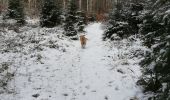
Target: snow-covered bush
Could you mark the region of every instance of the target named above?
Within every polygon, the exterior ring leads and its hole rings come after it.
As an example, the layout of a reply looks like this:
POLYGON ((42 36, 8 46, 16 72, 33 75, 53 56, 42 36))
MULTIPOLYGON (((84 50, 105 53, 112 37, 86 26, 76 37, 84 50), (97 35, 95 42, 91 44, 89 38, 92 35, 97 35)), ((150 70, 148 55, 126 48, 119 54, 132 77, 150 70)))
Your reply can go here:
MULTIPOLYGON (((141 22, 141 19, 139 17, 139 13, 142 9, 143 11, 143 5, 139 3, 132 3, 130 7, 129 5, 128 7, 122 3, 117 3, 116 7, 115 8, 115 9, 110 13, 109 22, 107 29, 106 29, 104 34, 103 37, 104 40, 108 39, 115 40, 114 36, 115 36, 116 33, 116 36, 120 36, 118 37, 121 38, 126 38, 131 35, 139 33, 138 32, 138 28, 139 30, 138 24, 142 23, 141 22)), ((118 38, 116 37, 116 39, 118 38)))
POLYGON ((0 94, 8 91, 9 93, 9 91, 12 92, 11 89, 8 88, 8 85, 10 81, 11 81, 14 76, 14 72, 7 71, 9 70, 11 64, 9 63, 11 62, 3 62, 1 63, 0 64, 0 94))
POLYGON ((153 3, 155 9, 150 10, 145 14, 143 22, 141 26, 140 27, 140 32, 143 36, 144 44, 145 45, 152 51, 147 52, 145 56, 145 59, 141 62, 141 66, 145 69, 143 71, 144 73, 143 78, 146 82, 148 84, 144 84, 145 90, 145 92, 150 91, 155 92, 155 94, 152 98, 151 96, 152 99, 155 98, 154 100, 169 100, 170 98, 170 53, 170 12, 169 14, 170 6, 170 2, 167 0, 164 1, 158 0, 154 2, 153 3))
POLYGON ((108 27, 107 31, 106 29, 104 36, 105 34, 104 39, 109 38, 112 40, 117 40, 122 39, 130 35, 131 31, 129 26, 128 23, 120 22, 118 22, 113 26, 108 27))

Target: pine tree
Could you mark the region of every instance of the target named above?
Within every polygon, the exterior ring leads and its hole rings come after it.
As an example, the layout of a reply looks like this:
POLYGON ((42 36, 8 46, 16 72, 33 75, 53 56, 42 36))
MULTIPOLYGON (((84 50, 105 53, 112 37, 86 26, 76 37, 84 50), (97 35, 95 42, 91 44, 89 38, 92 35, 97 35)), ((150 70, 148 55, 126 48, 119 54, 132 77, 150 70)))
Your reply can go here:
POLYGON ((57 26, 55 25, 60 25, 61 23, 61 12, 60 5, 55 2, 57 1, 53 0, 44 0, 43 3, 41 15, 40 19, 40 23, 41 27, 48 27, 49 28, 57 26))
POLYGON ((17 23, 22 24, 26 23, 25 22, 23 8, 22 4, 22 0, 9 0, 8 3, 9 1, 8 11, 7 15, 4 17, 17 20, 17 23))
POLYGON ((122 2, 118 2, 115 6, 115 7, 111 13, 110 12, 109 19, 109 23, 103 37, 103 40, 110 39, 112 40, 121 39, 128 36, 131 32, 132 33, 128 23, 127 22, 127 14, 123 6, 123 3, 122 2))
MULTIPOLYGON (((67 11, 65 17, 65 21, 64 30, 65 30, 64 34, 67 36, 71 36, 72 37, 77 35, 77 32, 75 28, 75 24, 77 23, 77 10, 78 8, 76 4, 75 5, 76 1, 75 3, 76 0, 70 0, 69 4, 68 5, 67 11)), ((79 39, 77 38, 71 38, 74 39, 79 39)))
POLYGON ((85 13, 81 11, 78 11, 77 14, 77 26, 76 24, 77 28, 77 31, 80 32, 84 32, 85 25, 87 24, 86 21, 85 13))

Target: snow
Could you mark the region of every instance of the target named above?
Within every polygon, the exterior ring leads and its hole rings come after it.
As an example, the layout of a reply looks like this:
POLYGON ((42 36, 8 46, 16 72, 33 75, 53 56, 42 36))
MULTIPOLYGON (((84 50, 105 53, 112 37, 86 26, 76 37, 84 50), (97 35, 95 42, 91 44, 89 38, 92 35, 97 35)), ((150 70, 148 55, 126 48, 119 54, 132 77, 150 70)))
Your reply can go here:
POLYGON ((170 14, 170 9, 165 12, 166 14, 170 14))
MULTIPOLYGON (((59 29, 40 29, 36 28, 32 30, 27 30, 28 34, 32 34, 36 31, 39 31, 42 35, 39 44, 43 50, 31 51, 25 51, 26 54, 24 55, 17 53, 10 53, 0 54, 1 61, 7 61, 13 59, 17 65, 17 71, 16 75, 10 85, 14 90, 15 92, 11 94, 5 94, 7 93, 0 94, 1 100, 130 100, 130 98, 139 98, 139 100, 145 100, 141 97, 143 96, 141 88, 136 85, 136 82, 142 74, 140 68, 138 64, 142 58, 134 57, 135 51, 142 51, 141 41, 137 39, 135 42, 130 42, 126 39, 121 41, 115 41, 110 44, 110 41, 102 42, 102 36, 103 32, 101 23, 92 23, 87 26, 85 30, 88 38, 87 45, 85 49, 81 49, 79 41, 72 41, 61 35, 57 35, 63 31, 59 29), (47 46, 51 45, 49 41, 55 42, 53 45, 57 45, 57 48, 50 48, 47 46), (32 96, 38 94, 36 98, 32 96), (11 56, 16 58, 10 58, 11 56)), ((29 50, 28 47, 36 46, 29 44, 25 44, 24 50, 29 50)))

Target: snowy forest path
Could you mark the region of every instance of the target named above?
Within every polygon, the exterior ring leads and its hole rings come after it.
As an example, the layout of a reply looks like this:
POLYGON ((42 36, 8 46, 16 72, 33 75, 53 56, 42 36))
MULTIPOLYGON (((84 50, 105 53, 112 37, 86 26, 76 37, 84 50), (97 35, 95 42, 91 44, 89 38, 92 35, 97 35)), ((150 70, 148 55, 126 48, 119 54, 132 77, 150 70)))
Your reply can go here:
MULTIPOLYGON (((102 40, 102 35, 104 31, 102 28, 102 24, 100 23, 94 23, 89 25, 84 29, 87 33, 86 37, 88 38, 87 44, 85 49, 81 49, 79 41, 76 41, 76 46, 77 50, 73 53, 77 53, 77 57, 73 57, 74 61, 72 63, 73 66, 77 67, 77 69, 71 71, 73 72, 77 70, 79 74, 75 80, 79 79, 79 83, 77 83, 76 88, 74 91, 75 93, 72 98, 67 97, 67 99, 66 100, 113 100, 128 100, 132 97, 136 96, 137 95, 139 91, 137 87, 133 78, 136 75, 123 75, 123 73, 118 72, 116 68, 114 69, 116 70, 110 70, 114 67, 110 63, 111 60, 113 62, 112 58, 109 58, 109 48, 102 40), (78 60, 75 59, 79 58, 78 59, 78 60)), ((69 80, 66 80, 66 86, 68 86, 69 80)), ((113 55, 113 53, 115 51, 111 51, 113 55)))
MULTIPOLYGON (((40 62, 36 62, 32 63, 33 59, 31 58, 26 61, 23 66, 19 68, 17 76, 15 78, 15 83, 14 81, 16 93, 11 99, 8 95, 2 100, 126 100, 130 100, 131 97, 142 95, 141 90, 137 85, 136 87, 136 82, 138 78, 141 74, 140 67, 136 64, 137 62, 132 59, 128 59, 128 64, 123 64, 125 59, 119 58, 119 51, 125 51, 122 49, 118 50, 118 48, 114 46, 111 50, 109 46, 110 43, 102 41, 102 35, 104 31, 102 28, 102 23, 93 23, 88 25, 85 29, 87 35, 86 36, 88 39, 87 44, 85 49, 82 49, 80 45, 80 41, 74 41, 62 40, 65 42, 62 45, 68 44, 68 48, 65 50, 63 52, 53 48, 48 48, 42 51, 37 54, 42 56, 40 62)), ((117 45, 124 45, 121 43, 117 45)), ((127 51, 128 53, 131 51, 127 51)))

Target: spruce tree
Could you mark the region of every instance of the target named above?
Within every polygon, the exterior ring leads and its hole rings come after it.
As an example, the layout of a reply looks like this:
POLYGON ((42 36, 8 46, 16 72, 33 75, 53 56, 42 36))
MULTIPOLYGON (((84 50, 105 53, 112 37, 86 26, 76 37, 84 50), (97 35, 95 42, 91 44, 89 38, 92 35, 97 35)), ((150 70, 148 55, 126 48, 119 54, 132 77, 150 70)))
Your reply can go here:
POLYGON ((26 23, 25 22, 23 9, 22 0, 9 0, 8 3, 9 1, 8 11, 7 15, 5 17, 10 19, 14 19, 18 22, 16 23, 22 24, 26 23))
POLYGON ((61 12, 60 5, 56 3, 56 0, 44 0, 43 3, 42 9, 41 13, 40 22, 41 27, 46 27, 50 28, 56 26, 56 25, 60 25, 61 23, 61 12))
POLYGON ((126 14, 123 6, 123 3, 122 2, 118 2, 115 6, 115 7, 112 11, 109 16, 109 23, 105 32, 103 36, 103 40, 110 39, 112 40, 119 39, 126 37, 131 33, 131 30, 127 22, 126 15, 127 17, 127 12, 126 14))
POLYGON ((142 21, 139 17, 139 12, 143 10, 143 5, 139 2, 132 3, 134 2, 132 1, 128 3, 130 4, 127 4, 123 2, 119 1, 115 6, 115 7, 109 17, 109 23, 107 28, 104 34, 103 38, 104 40, 108 38, 109 39, 113 40, 118 39, 126 38, 131 35, 138 34, 139 27, 138 26, 138 25, 143 22, 142 21))
POLYGON ((70 0, 68 4, 67 12, 66 16, 69 17, 70 21, 71 19, 73 24, 77 23, 77 16, 78 6, 76 5, 76 1, 78 0, 70 0))
MULTIPOLYGON (((77 35, 77 32, 75 28, 75 24, 77 23, 77 10, 78 8, 76 4, 76 0, 70 0, 68 5, 65 17, 65 21, 64 30, 65 30, 64 34, 67 36, 71 36, 72 37, 77 35)), ((71 38, 74 39, 79 39, 77 38, 71 38)))
POLYGON ((76 24, 77 28, 77 31, 80 32, 84 32, 85 25, 87 24, 86 21, 85 13, 82 11, 78 11, 77 14, 77 26, 76 24))

